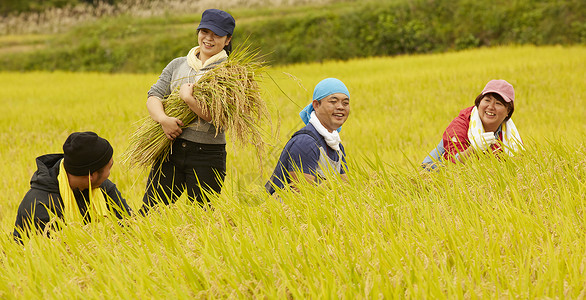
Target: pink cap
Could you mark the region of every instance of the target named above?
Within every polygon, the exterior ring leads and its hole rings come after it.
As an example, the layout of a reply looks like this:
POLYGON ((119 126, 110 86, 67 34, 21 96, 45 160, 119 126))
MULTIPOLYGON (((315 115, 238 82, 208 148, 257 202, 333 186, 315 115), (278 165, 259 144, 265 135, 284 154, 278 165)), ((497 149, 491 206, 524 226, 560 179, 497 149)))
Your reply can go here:
POLYGON ((514 94, 514 90, 513 86, 504 80, 492 80, 487 83, 481 94, 484 95, 488 93, 496 93, 500 95, 506 102, 514 102, 515 95, 514 94))

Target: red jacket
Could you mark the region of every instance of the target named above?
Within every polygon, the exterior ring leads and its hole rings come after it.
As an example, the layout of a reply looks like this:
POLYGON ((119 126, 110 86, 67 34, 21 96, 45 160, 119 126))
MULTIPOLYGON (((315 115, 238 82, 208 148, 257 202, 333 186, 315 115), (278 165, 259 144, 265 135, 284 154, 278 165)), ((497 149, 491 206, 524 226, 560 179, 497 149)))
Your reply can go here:
MULTIPOLYGON (((466 150, 470 146, 470 142, 468 138, 468 131, 471 113, 474 106, 471 106, 460 111, 459 115, 449 124, 443 134, 443 144, 445 151, 443 155, 445 159, 448 159, 455 163, 455 155, 466 150)), ((499 144, 498 143, 492 146, 492 151, 501 151, 499 144)), ((502 140, 502 132, 499 132, 498 140, 502 140)))

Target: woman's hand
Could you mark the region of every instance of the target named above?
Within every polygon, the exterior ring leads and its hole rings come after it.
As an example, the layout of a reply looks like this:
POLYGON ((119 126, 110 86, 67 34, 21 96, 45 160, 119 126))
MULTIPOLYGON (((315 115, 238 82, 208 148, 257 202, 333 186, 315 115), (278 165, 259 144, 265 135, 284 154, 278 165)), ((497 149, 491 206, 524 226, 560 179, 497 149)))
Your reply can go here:
POLYGON ((147 99, 147 108, 152 119, 156 122, 160 124, 165 134, 168 139, 173 140, 179 136, 182 132, 181 126, 184 125, 182 121, 176 118, 167 116, 164 111, 164 108, 160 98, 153 96, 149 96, 147 99))
POLYGON ((166 136, 169 140, 173 140, 179 136, 182 132, 181 126, 184 126, 183 122, 179 119, 173 117, 165 116, 167 117, 161 119, 159 122, 166 136))
POLYGON ((194 98, 193 93, 194 83, 186 83, 181 86, 179 92, 179 96, 189 107, 198 117, 206 121, 206 122, 210 122, 212 118, 209 112, 204 112, 200 103, 194 98))
POLYGON ((188 105, 192 104, 196 102, 195 98, 193 96, 193 90, 194 84, 192 83, 186 83, 182 85, 181 85, 179 93, 180 98, 188 105))

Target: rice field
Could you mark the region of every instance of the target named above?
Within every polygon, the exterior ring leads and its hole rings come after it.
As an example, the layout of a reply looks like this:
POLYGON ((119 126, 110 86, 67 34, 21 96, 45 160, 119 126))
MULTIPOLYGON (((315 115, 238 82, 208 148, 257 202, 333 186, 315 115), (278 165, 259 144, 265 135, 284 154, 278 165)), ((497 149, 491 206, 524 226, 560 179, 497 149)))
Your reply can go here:
POLYGON ((222 194, 211 198, 215 209, 205 211, 180 199, 175 205, 158 210, 147 217, 132 217, 122 225, 106 222, 62 229, 51 238, 33 237, 23 247, 9 240, 18 206, 27 189, 38 155, 61 152, 62 143, 71 132, 93 130, 113 143, 115 162, 111 177, 136 212, 140 207, 147 170, 132 169, 120 162, 138 121, 146 115, 146 93, 159 74, 113 74, 52 72, 16 73, 0 72, 0 94, 4 112, 0 117, 1 184, 4 196, 0 202, 0 299, 51 298, 55 299, 160 298, 253 298, 434 299, 557 298, 584 299, 586 295, 586 100, 586 47, 522 47, 479 49, 453 53, 295 65, 270 69, 261 86, 274 124, 266 129, 274 135, 261 169, 252 149, 228 142, 228 173, 222 194), (351 94, 351 114, 340 135, 349 157, 349 184, 331 178, 321 186, 302 185, 298 193, 280 193, 276 199, 265 195, 263 186, 289 136, 302 126, 297 112, 310 101, 314 85, 325 77, 337 77, 347 84, 351 94), (418 165, 438 142, 445 127, 464 108, 471 105, 489 79, 505 79, 514 85, 516 94, 514 119, 528 151, 502 162, 490 157, 426 173, 418 165))

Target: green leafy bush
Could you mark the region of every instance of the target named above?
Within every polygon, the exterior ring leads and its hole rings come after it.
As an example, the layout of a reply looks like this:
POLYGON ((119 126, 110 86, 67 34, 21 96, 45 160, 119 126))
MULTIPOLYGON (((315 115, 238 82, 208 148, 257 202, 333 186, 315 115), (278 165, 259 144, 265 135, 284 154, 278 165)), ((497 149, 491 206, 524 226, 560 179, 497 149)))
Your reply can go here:
MULTIPOLYGON (((247 42, 260 49, 272 64, 285 64, 334 60, 343 60, 360 57, 439 52, 477 47, 516 44, 550 45, 557 44, 583 44, 586 40, 586 5, 581 0, 564 0, 552 2, 547 0, 491 1, 456 0, 428 0, 400 1, 396 0, 372 3, 345 2, 322 6, 233 11, 238 23, 234 37, 234 43, 247 42)), ((140 19, 122 16, 106 18, 77 28, 47 41, 44 51, 7 53, 0 58, 0 63, 8 70, 41 70, 45 69, 84 70, 115 72, 158 72, 173 58, 184 55, 196 44, 195 29, 199 17, 172 16, 140 19)))

